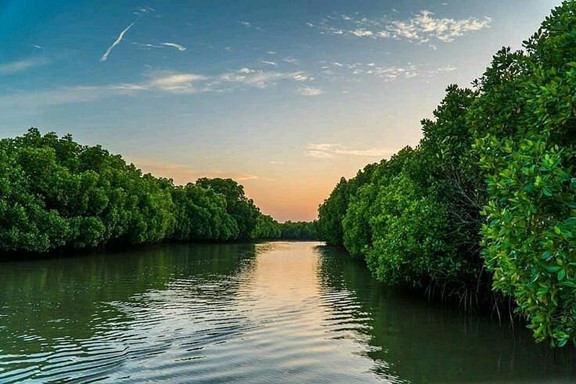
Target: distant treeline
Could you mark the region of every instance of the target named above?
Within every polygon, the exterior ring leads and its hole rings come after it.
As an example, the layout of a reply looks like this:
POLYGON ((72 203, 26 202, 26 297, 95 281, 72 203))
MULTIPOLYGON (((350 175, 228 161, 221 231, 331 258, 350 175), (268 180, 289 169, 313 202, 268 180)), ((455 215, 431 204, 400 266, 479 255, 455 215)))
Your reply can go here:
POLYGON ((316 222, 309 222, 299 221, 297 222, 287 221, 280 224, 281 234, 280 238, 287 240, 318 240, 319 238, 316 227, 316 222))
POLYGON ((0 140, 0 250, 4 255, 18 253, 44 253, 56 250, 92 248, 107 246, 152 243, 162 241, 245 241, 253 239, 280 239, 285 228, 293 228, 288 224, 281 225, 271 217, 261 213, 252 200, 246 197, 242 186, 230 179, 203 178, 183 186, 174 185, 172 180, 144 174, 132 164, 128 164, 118 155, 113 155, 99 146, 84 146, 74 142, 70 134, 60 138, 54 133, 42 134, 33 127, 23 136, 0 140))
POLYGON ((484 306, 498 311, 500 301, 513 301, 516 312, 526 319, 537 341, 548 340, 554 347, 576 342, 576 5, 576 1, 566 1, 547 17, 539 30, 524 43, 524 50, 515 52, 505 47, 498 52, 482 77, 473 82, 472 90, 450 85, 443 100, 434 112, 434 118, 422 120, 423 137, 417 148, 406 147, 388 160, 368 165, 350 180, 342 179, 319 209, 318 227, 321 235, 329 244, 344 245, 352 256, 365 259, 376 278, 389 284, 406 285, 455 298, 467 307, 484 306))

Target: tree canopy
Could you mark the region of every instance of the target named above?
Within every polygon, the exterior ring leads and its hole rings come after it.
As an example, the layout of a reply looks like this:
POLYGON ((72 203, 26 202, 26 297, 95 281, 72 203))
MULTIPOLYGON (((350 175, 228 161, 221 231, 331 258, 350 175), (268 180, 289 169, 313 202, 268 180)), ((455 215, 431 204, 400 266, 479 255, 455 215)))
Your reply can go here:
POLYGON ((546 18, 538 31, 524 43, 524 50, 515 52, 505 47, 497 52, 483 76, 474 82, 471 89, 450 85, 433 118, 422 120, 422 138, 417 148, 405 148, 391 158, 368 166, 350 181, 342 178, 319 209, 318 227, 320 234, 329 244, 345 246, 352 256, 364 258, 376 277, 385 282, 442 291, 443 295, 455 297, 468 308, 471 304, 493 306, 502 297, 512 298, 517 313, 526 319, 537 341, 548 340, 554 347, 576 342, 576 174, 576 33, 576 1, 566 1, 546 18))
POLYGON ((24 252, 43 253, 60 249, 78 249, 120 244, 124 245, 150 243, 166 240, 179 241, 225 241, 280 237, 280 225, 269 216, 263 215, 253 202, 245 196, 243 187, 233 180, 201 178, 195 183, 177 187, 171 180, 144 174, 132 164, 128 164, 118 155, 111 154, 100 146, 84 146, 74 142, 70 135, 59 137, 54 133, 41 134, 38 129, 32 128, 22 136, 0 140, 0 249, 5 252, 24 252))

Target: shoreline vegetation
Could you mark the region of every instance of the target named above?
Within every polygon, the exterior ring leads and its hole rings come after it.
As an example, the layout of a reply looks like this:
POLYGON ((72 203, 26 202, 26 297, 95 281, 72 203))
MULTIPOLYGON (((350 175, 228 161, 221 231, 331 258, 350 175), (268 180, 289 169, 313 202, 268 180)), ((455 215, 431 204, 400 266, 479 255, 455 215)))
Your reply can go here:
POLYGON ((315 223, 295 222, 279 223, 270 216, 262 214, 254 202, 245 195, 243 186, 231 179, 203 178, 183 186, 175 185, 171 179, 154 177, 125 162, 120 155, 111 154, 100 146, 84 146, 74 142, 71 135, 59 137, 53 132, 42 135, 35 127, 21 137, 0 139, 0 259, 16 259, 60 255, 79 250, 99 250, 167 242, 229 242, 268 239, 316 239, 315 223))
POLYGON ((471 89, 450 85, 443 100, 434 112, 434 118, 421 120, 423 137, 416 148, 406 147, 387 160, 368 165, 349 180, 342 178, 319 209, 318 229, 328 244, 344 246, 353 257, 363 259, 377 279, 391 285, 410 287, 447 300, 454 300, 467 310, 489 310, 502 316, 509 302, 515 314, 526 321, 537 342, 548 341, 554 348, 576 343, 576 33, 576 1, 570 0, 555 8, 536 33, 523 43, 523 50, 515 52, 506 47, 498 51, 483 76, 473 82, 471 89))

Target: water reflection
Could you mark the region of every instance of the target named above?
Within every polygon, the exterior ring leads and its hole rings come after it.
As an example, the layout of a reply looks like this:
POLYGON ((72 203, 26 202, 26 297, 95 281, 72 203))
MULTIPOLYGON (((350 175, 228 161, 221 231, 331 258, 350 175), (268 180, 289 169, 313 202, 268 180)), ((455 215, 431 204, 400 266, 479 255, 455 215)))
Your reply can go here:
POLYGON ((252 245, 164 245, 144 250, 78 258, 2 264, 0 271, 0 383, 112 382, 127 383, 158 382, 183 383, 373 383, 560 382, 576 378, 570 354, 562 353, 553 356, 546 347, 535 346, 527 332, 513 332, 486 319, 469 319, 420 300, 400 295, 374 281, 364 267, 339 251, 312 243, 277 242, 252 245))
MULTIPOLYGON (((366 348, 362 343, 358 343, 356 336, 347 337, 346 334, 355 329, 357 325, 354 320, 347 324, 338 316, 345 316, 350 309, 342 307, 342 313, 337 316, 331 308, 324 305, 326 298, 318 282, 319 261, 313 250, 316 243, 279 242, 266 245, 265 251, 258 255, 253 273, 250 280, 244 280, 239 290, 237 307, 245 309, 246 316, 255 326, 245 332, 242 342, 244 351, 261 366, 271 367, 264 382, 318 383, 348 383, 395 382, 397 380, 387 380, 371 372, 372 362, 365 354, 366 348)), ((246 382, 259 382, 258 375, 254 375, 246 382)))
POLYGON ((2 310, 0 320, 0 382, 43 381, 55 381, 73 377, 111 378, 106 373, 116 372, 120 366, 127 371, 141 356, 146 358, 167 350, 176 342, 179 330, 209 334, 204 327, 195 328, 188 323, 202 323, 207 308, 227 307, 238 285, 237 278, 249 272, 256 253, 253 245, 200 246, 162 246, 136 252, 117 253, 73 259, 48 260, 24 263, 4 263, 0 272, 0 306, 2 310))
MULTIPOLYGON (((322 288, 328 297, 339 293, 354 302, 357 308, 352 314, 363 325, 356 330, 365 334, 367 343, 371 346, 367 354, 375 361, 374 370, 382 375, 394 374, 411 383, 495 383, 574 382, 576 375, 573 350, 552 352, 545 345, 535 345, 529 333, 524 329, 512 329, 507 323, 500 326, 491 319, 483 317, 467 317, 457 312, 418 298, 404 296, 376 282, 363 265, 351 259, 340 250, 327 247, 316 247, 321 259, 319 273, 322 288)), ((335 313, 342 313, 336 300, 333 304, 335 313)))

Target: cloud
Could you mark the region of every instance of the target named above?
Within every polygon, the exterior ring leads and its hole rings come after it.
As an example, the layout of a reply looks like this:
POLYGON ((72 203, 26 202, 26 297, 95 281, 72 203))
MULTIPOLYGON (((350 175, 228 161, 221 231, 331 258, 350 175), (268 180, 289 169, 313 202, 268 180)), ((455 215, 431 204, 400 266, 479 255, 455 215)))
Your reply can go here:
POLYGON ((250 29, 254 29, 259 31, 263 30, 260 27, 256 26, 255 26, 250 22, 246 21, 239 21, 239 25, 240 24, 245 27, 250 29))
POLYGON ((145 43, 133 42, 132 45, 134 45, 139 48, 147 50, 152 48, 161 49, 166 47, 159 45, 155 44, 145 43))
POLYGON ((192 73, 176 73, 163 71, 154 73, 150 76, 152 78, 147 82, 140 85, 146 89, 154 89, 172 93, 196 93, 200 91, 196 86, 196 84, 206 79, 204 76, 192 73))
POLYGON ((377 77, 387 82, 402 78, 407 79, 421 75, 422 70, 414 65, 408 65, 403 67, 395 66, 382 66, 375 63, 353 63, 345 64, 338 62, 334 62, 329 66, 323 66, 325 75, 334 75, 338 71, 350 71, 352 75, 358 76, 365 75, 369 75, 377 77))
POLYGON ((140 17, 145 14, 152 13, 154 13, 156 10, 154 8, 146 6, 142 6, 137 9, 137 11, 133 12, 133 14, 140 17))
POLYGON ((350 33, 358 37, 371 37, 375 34, 372 31, 360 28, 361 29, 357 29, 350 31, 350 33))
POLYGON ((300 63, 301 62, 297 59, 288 57, 283 59, 284 62, 289 63, 295 65, 299 65, 300 63))
MULTIPOLYGON (((159 92, 175 94, 193 94, 207 92, 229 92, 237 89, 252 88, 265 89, 274 86, 280 82, 292 82, 298 84, 302 84, 313 79, 310 75, 304 72, 288 72, 266 71, 243 68, 239 70, 210 76, 199 74, 168 71, 156 71, 145 74, 143 80, 138 82, 95 85, 77 85, 48 90, 18 91, 0 96, 0 107, 5 108, 37 108, 54 105, 86 102, 113 97, 145 92, 159 92)), ((13 71, 12 67, 6 67, 13 71)))
POLYGON ((355 156, 376 157, 380 158, 394 154, 397 151, 393 149, 382 148, 355 149, 338 144, 329 144, 325 143, 323 144, 309 144, 306 149, 306 154, 311 157, 322 159, 329 159, 341 156, 355 156))
POLYGON ((319 24, 307 23, 308 27, 317 28, 324 34, 354 36, 360 38, 405 40, 413 42, 422 43, 435 39, 447 43, 451 42, 468 32, 477 31, 489 27, 492 18, 487 17, 481 18, 471 17, 463 19, 445 18, 436 18, 432 12, 426 10, 422 10, 407 20, 389 20, 385 19, 381 20, 364 18, 353 18, 344 14, 339 20, 333 17, 323 19, 319 24))
POLYGON ((418 76, 418 71, 415 65, 410 65, 406 67, 398 67, 394 66, 390 67, 375 67, 367 71, 370 74, 372 74, 386 81, 392 81, 398 78, 412 78, 418 76))
POLYGON ((141 49, 152 49, 150 48, 159 49, 163 49, 168 47, 178 49, 176 50, 182 51, 186 51, 187 48, 179 44, 171 42, 165 42, 157 44, 143 43, 133 42, 135 43, 131 43, 141 49))
POLYGON ((168 47, 172 47, 177 49, 180 51, 185 51, 186 49, 186 48, 179 44, 168 42, 163 42, 165 43, 161 43, 160 45, 168 47))
POLYGON ((127 84, 121 83, 115 84, 96 86, 81 86, 63 87, 58 89, 41 91, 27 92, 18 92, 3 96, 0 96, 0 105, 3 108, 21 108, 34 109, 48 106, 95 101, 107 97, 131 94, 148 88, 138 84, 127 84))
POLYGON ((225 73, 218 76, 218 81, 211 83, 212 86, 220 87, 227 84, 232 84, 241 85, 263 89, 276 85, 280 81, 290 81, 303 82, 313 80, 313 78, 308 74, 302 71, 292 72, 283 72, 271 71, 257 70, 244 67, 239 70, 225 73))
POLYGON ((318 88, 311 87, 307 86, 302 86, 304 87, 299 87, 295 92, 298 94, 305 96, 316 96, 320 95, 324 93, 324 91, 318 88))
POLYGON ((273 66, 278 66, 278 64, 276 62, 263 60, 261 61, 264 65, 265 64, 273 66))
POLYGON ((451 65, 447 65, 443 67, 442 67, 429 71, 429 74, 433 75, 443 73, 451 72, 457 69, 457 68, 451 65))
POLYGON ((129 95, 137 93, 157 91, 176 94, 191 94, 203 91, 197 84, 205 80, 205 76, 189 73, 157 72, 148 75, 148 79, 138 83, 122 83, 98 85, 80 85, 60 88, 51 90, 28 92, 17 92, 0 97, 0 105, 4 108, 27 108, 31 109, 55 105, 88 102, 113 97, 129 95))
POLYGON ((122 40, 124 36, 128 31, 129 29, 133 27, 136 22, 137 21, 134 21, 119 34, 117 38, 101 57, 99 61, 103 62, 107 61, 108 57, 111 52, 122 40))
MULTIPOLYGON (((417 77, 427 78, 444 73, 450 72, 456 70, 456 67, 448 65, 442 67, 434 68, 409 64, 405 66, 391 66, 379 65, 375 63, 362 63, 358 62, 354 63, 346 63, 335 62, 322 66, 323 74, 329 76, 334 76, 338 73, 349 72, 356 77, 356 81, 361 76, 372 76, 380 78, 385 82, 389 82, 401 79, 409 79, 417 77)), ((349 74, 345 75, 350 78, 349 74)))
POLYGON ((26 59, 3 64, 0 64, 0 75, 14 74, 25 71, 31 68, 42 66, 48 64, 50 61, 44 58, 30 58, 26 59))

